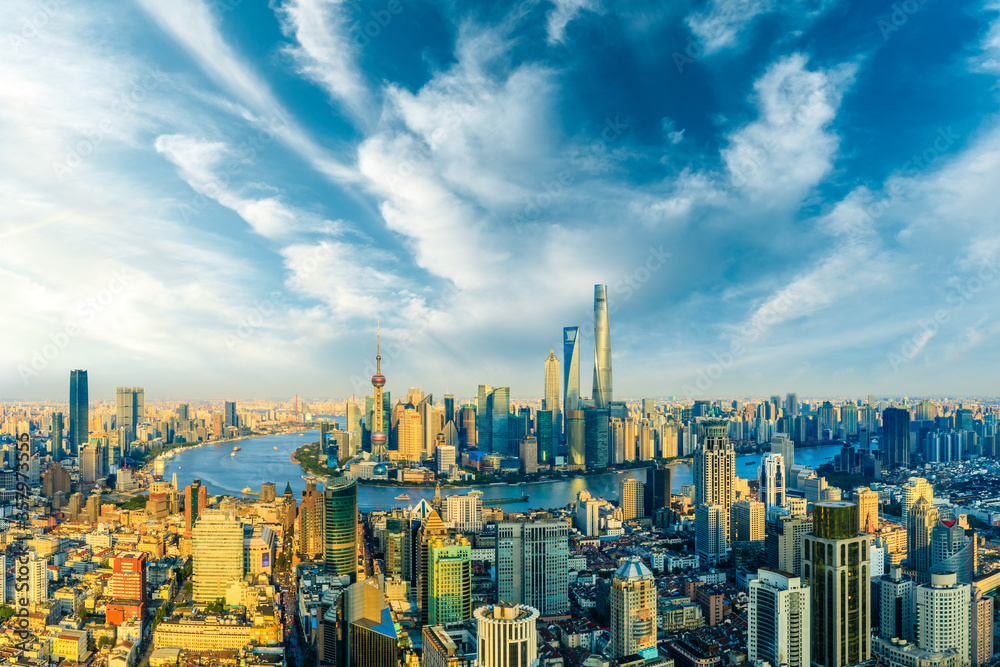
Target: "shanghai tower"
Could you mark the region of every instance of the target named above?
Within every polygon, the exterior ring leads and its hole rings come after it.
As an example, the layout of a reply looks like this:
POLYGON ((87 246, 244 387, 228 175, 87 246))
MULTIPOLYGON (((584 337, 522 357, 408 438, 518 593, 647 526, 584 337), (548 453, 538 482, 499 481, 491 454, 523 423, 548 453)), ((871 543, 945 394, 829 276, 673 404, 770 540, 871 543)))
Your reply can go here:
POLYGON ((606 409, 612 400, 612 371, 609 318, 607 300, 607 285, 595 285, 594 316, 594 360, 593 399, 597 408, 606 409))

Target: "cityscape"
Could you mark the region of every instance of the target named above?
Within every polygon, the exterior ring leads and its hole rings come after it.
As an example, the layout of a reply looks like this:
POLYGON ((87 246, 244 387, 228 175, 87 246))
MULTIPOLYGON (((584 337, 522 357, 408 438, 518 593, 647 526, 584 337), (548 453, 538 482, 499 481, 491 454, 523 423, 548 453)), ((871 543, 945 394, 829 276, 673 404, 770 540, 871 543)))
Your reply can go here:
POLYGON ((0 667, 1000 667, 1000 397, 992 366, 1000 356, 1000 0, 0 0, 0 570, 0 667))
POLYGON ((978 667, 994 664, 995 597, 1000 581, 1000 469, 996 440, 1000 401, 892 398, 800 399, 796 393, 745 400, 668 398, 615 400, 607 287, 594 285, 593 380, 589 397, 581 384, 579 327, 564 327, 561 350, 538 356, 545 396, 535 400, 512 400, 510 388, 482 384, 466 403, 449 393, 440 401, 415 386, 392 402, 392 378, 382 372, 381 335, 376 330, 371 394, 363 399, 147 403, 144 387, 118 387, 113 402, 90 396, 88 369, 70 371, 68 402, 4 404, 0 490, 3 506, 2 656, 17 665, 360 665, 378 667, 695 667, 729 663, 795 667, 859 665, 978 667), (247 470, 258 480, 237 489, 247 470))

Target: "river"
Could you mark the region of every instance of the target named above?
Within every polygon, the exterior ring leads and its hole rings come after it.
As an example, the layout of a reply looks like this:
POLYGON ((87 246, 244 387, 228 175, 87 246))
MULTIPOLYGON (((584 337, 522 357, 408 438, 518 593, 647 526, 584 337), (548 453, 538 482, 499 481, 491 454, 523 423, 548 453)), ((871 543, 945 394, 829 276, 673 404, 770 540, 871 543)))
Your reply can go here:
MULTIPOLYGON (((244 487, 250 487, 259 493, 261 482, 275 481, 278 495, 282 494, 287 481, 299 499, 306 485, 301 468, 289 460, 298 446, 318 441, 318 429, 305 432, 250 438, 237 442, 242 449, 232 457, 233 443, 207 444, 177 453, 165 466, 164 478, 169 481, 175 472, 180 489, 199 477, 207 486, 210 494, 239 495, 244 487)), ((586 490, 596 497, 618 500, 620 482, 629 477, 645 481, 645 468, 626 471, 510 486, 506 485, 442 489, 442 495, 465 494, 475 487, 482 491, 484 503, 488 505, 490 500, 528 495, 529 501, 503 504, 503 509, 516 510, 562 507, 574 500, 580 491, 586 490)), ((359 485, 359 508, 363 511, 417 503, 422 497, 432 501, 434 488, 380 487, 359 485), (412 499, 403 503, 394 498, 404 492, 412 499)), ((839 444, 797 449, 795 453, 795 463, 814 466, 831 460, 839 451, 839 444)), ((674 463, 671 467, 671 487, 675 494, 683 484, 692 483, 691 465, 674 463)), ((745 478, 755 477, 760 455, 743 455, 736 458, 736 474, 745 478)))

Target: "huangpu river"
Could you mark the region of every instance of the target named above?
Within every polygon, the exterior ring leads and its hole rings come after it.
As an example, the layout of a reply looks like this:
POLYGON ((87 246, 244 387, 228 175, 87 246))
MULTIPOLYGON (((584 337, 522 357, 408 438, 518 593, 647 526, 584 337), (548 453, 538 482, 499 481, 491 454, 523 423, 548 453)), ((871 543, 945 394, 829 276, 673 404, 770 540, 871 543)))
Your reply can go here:
MULTIPOLYGON (((289 459, 300 445, 319 441, 318 429, 298 433, 258 437, 218 444, 209 443, 176 453, 173 459, 166 461, 163 478, 169 481, 176 472, 178 485, 182 488, 198 477, 207 486, 210 494, 240 495, 243 488, 250 487, 259 494, 262 481, 273 481, 280 496, 288 482, 299 499, 306 485, 301 468, 289 459), (235 444, 242 450, 231 456, 235 444)), ((504 510, 544 509, 562 507, 574 500, 580 491, 587 490, 594 496, 617 501, 621 481, 629 477, 645 481, 646 469, 634 469, 622 472, 592 475, 512 486, 506 484, 442 489, 442 495, 467 494, 473 487, 482 491, 485 505, 492 499, 511 498, 527 494, 528 502, 504 503, 504 510)), ((433 500, 434 488, 397 486, 384 487, 358 485, 359 508, 363 511, 415 504, 422 498, 433 500), (396 501, 395 497, 404 493, 410 496, 410 501, 396 501)), ((794 463, 815 466, 830 461, 839 451, 839 444, 796 449, 794 463)), ((754 478, 761 455, 741 455, 736 458, 736 474, 745 478, 754 478)), ((670 465, 672 490, 676 493, 681 485, 693 482, 691 466, 687 464, 670 465)))

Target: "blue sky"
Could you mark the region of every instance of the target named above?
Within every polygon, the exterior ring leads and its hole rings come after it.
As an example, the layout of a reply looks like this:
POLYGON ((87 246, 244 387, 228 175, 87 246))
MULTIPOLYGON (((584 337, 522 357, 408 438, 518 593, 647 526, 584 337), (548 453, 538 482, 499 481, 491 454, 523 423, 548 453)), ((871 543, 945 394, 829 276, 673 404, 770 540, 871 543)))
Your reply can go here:
POLYGON ((70 368, 89 368, 93 395, 109 397, 115 385, 144 385, 149 397, 343 396, 366 391, 378 319, 390 391, 401 394, 410 386, 468 397, 479 383, 511 386, 513 396, 540 396, 543 361, 566 325, 584 325, 583 394, 589 394, 593 284, 609 284, 617 396, 881 395, 994 395, 989 369, 998 352, 1000 129, 996 107, 1000 54, 1000 5, 994 2, 790 0, 453 2, 429 0, 334 0, 86 2, 10 0, 0 5, 0 198, 0 276, 4 288, 2 397, 63 398, 70 368))

